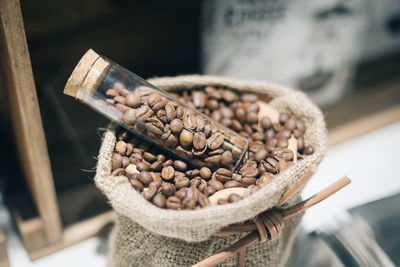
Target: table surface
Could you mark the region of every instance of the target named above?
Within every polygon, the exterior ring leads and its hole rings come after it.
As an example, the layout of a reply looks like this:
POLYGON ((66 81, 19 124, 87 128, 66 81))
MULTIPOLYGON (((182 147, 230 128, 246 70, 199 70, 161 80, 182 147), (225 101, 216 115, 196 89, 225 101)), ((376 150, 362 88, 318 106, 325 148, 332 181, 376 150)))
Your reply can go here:
MULTIPOLYGON (((398 157, 400 149, 400 121, 396 123, 330 148, 317 173, 303 190, 303 198, 309 197, 346 174, 353 182, 335 195, 307 211, 302 222, 302 227, 307 231, 311 231, 322 225, 339 213, 358 205, 400 192, 400 175, 397 171, 398 157)), ((3 228, 6 235, 8 250, 11 266, 59 267, 70 266, 106 266, 106 239, 95 237, 31 263, 11 222, 11 218, 6 207, 0 202, 0 224, 3 228)))

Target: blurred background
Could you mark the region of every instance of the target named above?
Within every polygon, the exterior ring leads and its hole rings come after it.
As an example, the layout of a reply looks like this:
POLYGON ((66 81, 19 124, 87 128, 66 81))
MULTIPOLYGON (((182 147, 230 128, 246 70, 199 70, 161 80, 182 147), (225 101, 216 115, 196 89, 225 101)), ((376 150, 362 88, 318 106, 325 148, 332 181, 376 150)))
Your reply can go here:
MULTIPOLYGON (((175 0, 159 1, 97 0, 77 1, 21 0, 21 8, 40 110, 57 196, 62 225, 66 227, 109 210, 109 204, 93 184, 94 170, 103 130, 109 122, 84 105, 62 94, 65 83, 81 56, 90 48, 145 78, 197 73, 270 81, 283 84, 306 92, 324 111, 330 135, 330 145, 340 146, 327 158, 321 176, 339 168, 328 160, 345 155, 347 151, 354 151, 353 156, 368 154, 367 162, 354 162, 351 168, 343 168, 356 176, 351 178, 368 183, 367 177, 357 177, 357 170, 371 166, 370 176, 383 169, 392 195, 400 191, 391 181, 400 177, 387 162, 398 157, 399 142, 400 68, 400 2, 393 0, 352 0, 348 1, 332 0, 325 1, 309 0, 293 1, 271 0, 217 0, 191 1, 175 0), (394 127, 384 132, 386 140, 393 140, 385 146, 380 145, 383 137, 375 132, 356 148, 351 139, 383 127, 394 127), (366 146, 375 147, 376 151, 365 150, 366 146)), ((4 214, 15 209, 24 221, 37 217, 38 213, 24 175, 16 147, 18 142, 12 122, 10 96, 4 83, 6 77, 0 72, 0 185, 4 214)), ((13 226, 3 226, 16 218, 4 215, 2 220, 3 228, 18 232, 13 226)), ((389 196, 383 188, 375 199, 366 199, 364 203, 389 196)), ((394 198, 391 205, 400 205, 399 198, 394 198)), ((305 231, 305 236, 312 232, 316 235, 315 228, 305 231)), ((362 193, 367 194, 371 188, 367 186, 362 193)), ((400 265, 399 257, 391 260, 400 265)), ((351 208, 347 204, 343 209, 351 208)))

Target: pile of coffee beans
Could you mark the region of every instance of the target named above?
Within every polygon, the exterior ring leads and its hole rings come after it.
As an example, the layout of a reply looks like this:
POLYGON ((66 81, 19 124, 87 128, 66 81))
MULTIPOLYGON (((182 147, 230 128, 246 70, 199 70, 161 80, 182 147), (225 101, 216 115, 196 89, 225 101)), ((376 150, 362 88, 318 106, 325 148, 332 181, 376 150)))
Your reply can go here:
MULTIPOLYGON (((184 106, 174 99, 153 88, 144 87, 131 91, 127 90, 123 84, 117 82, 110 88, 102 90, 105 100, 101 99, 104 105, 105 101, 121 114, 121 122, 144 137, 177 154, 183 159, 197 167, 207 167, 214 170, 220 166, 233 171, 240 164, 248 148, 248 143, 245 138, 230 129, 234 115, 231 106, 219 107, 218 98, 228 105, 232 104, 237 105, 240 97, 231 91, 227 91, 218 96, 199 91, 194 92, 190 103, 191 107, 184 106), (213 117, 227 127, 219 125, 194 109, 214 111, 213 117)), ((252 112, 253 119, 256 113, 252 112)), ((236 125, 241 123, 235 120, 236 125)))
MULTIPOLYGON (((305 124, 288 114, 280 114, 279 123, 272 123, 269 117, 258 117, 260 108, 257 102, 260 97, 254 94, 239 94, 228 89, 209 87, 191 91, 186 90, 173 95, 177 98, 207 115, 224 125, 232 128, 249 142, 249 148, 248 157, 236 171, 232 172, 224 163, 230 161, 224 149, 218 146, 209 157, 215 157, 218 161, 219 167, 215 169, 205 166, 198 168, 193 168, 183 161, 165 153, 155 146, 143 141, 126 130, 120 129, 117 135, 117 140, 112 158, 112 176, 122 175, 126 176, 132 185, 144 198, 160 208, 175 209, 194 209, 210 205, 210 197, 217 192, 231 188, 241 188, 246 191, 242 195, 234 193, 230 194, 228 198, 218 200, 218 204, 235 202, 256 192, 260 187, 265 186, 280 172, 293 162, 294 152, 288 148, 288 139, 293 136, 297 139, 297 156, 299 160, 313 153, 313 148, 305 144, 303 136, 306 130, 305 124)), ((195 148, 207 143, 207 147, 219 142, 218 137, 208 138, 205 142, 203 137, 191 137, 187 141, 184 134, 180 143, 190 143, 195 148)), ((170 128, 175 116, 171 116, 166 121, 170 121, 170 128)), ((134 99, 130 99, 134 104, 134 99)), ((150 105, 153 109, 155 105, 150 105)))

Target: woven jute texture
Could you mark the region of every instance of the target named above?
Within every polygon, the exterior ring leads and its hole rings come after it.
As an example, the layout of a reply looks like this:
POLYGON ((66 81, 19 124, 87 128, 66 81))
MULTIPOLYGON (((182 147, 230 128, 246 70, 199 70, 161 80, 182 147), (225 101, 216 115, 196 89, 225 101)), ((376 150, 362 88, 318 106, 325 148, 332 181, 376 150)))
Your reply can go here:
MULTIPOLYGON (((306 124, 305 143, 314 147, 314 153, 293 165, 277 176, 267 185, 249 197, 239 202, 224 205, 214 206, 196 210, 184 210, 180 211, 160 209, 144 199, 130 184, 125 176, 111 177, 111 158, 116 139, 114 126, 109 127, 105 134, 98 158, 97 171, 95 178, 96 185, 108 198, 118 217, 111 241, 111 247, 109 261, 110 266, 189 266, 223 249, 238 239, 237 235, 218 237, 210 236, 223 227, 235 223, 243 222, 274 206, 282 194, 301 177, 312 165, 316 165, 322 160, 327 148, 327 137, 325 123, 321 111, 302 93, 279 85, 263 82, 240 80, 211 76, 190 75, 186 76, 159 78, 148 80, 153 84, 167 91, 175 91, 213 86, 227 88, 241 92, 251 92, 263 94, 267 94, 273 98, 269 103, 272 107, 281 112, 289 113, 300 119, 306 124)), ((285 222, 285 228, 278 239, 272 242, 258 243, 247 248, 246 259, 247 266, 283 266, 287 261, 292 247, 294 235, 301 218, 297 216, 285 222)), ((237 256, 224 261, 223 266, 235 266, 237 262, 237 256)), ((299 199, 298 195, 288 201, 288 205, 294 205, 299 199)))

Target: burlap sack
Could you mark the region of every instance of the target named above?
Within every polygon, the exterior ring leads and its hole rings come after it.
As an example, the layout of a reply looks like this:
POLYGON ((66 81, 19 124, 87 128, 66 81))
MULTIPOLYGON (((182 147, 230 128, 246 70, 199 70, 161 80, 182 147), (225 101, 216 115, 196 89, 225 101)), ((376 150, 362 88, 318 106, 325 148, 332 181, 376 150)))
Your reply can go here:
MULTIPOLYGON (((110 127, 105 133, 98 160, 95 182, 98 187, 108 198, 112 206, 118 215, 115 228, 110 241, 111 247, 109 261, 109 266, 189 266, 223 249, 237 240, 239 235, 219 237, 210 236, 223 227, 235 223, 243 222, 274 206, 282 194, 288 187, 296 182, 311 166, 320 162, 327 148, 326 129, 322 113, 303 93, 270 83, 249 81, 209 76, 190 75, 171 78, 160 78, 149 80, 155 85, 168 91, 197 88, 207 86, 213 86, 229 88, 234 90, 268 94, 274 99, 269 104, 278 111, 290 113, 299 118, 306 124, 305 143, 314 146, 315 153, 305 158, 278 175, 272 182, 244 200, 235 203, 194 210, 185 210, 179 211, 160 209, 144 199, 131 185, 126 177, 121 176, 117 177, 110 176, 111 170, 111 158, 116 139, 114 127, 110 127)), ((279 238, 273 242, 257 243, 247 249, 246 258, 246 266, 282 266, 286 264, 291 251, 296 230, 301 218, 301 215, 286 221, 284 229, 279 238)), ((223 262, 222 266, 235 266, 237 262, 237 255, 223 262)), ((289 200, 288 205, 296 203, 299 199, 298 195, 289 200)))

